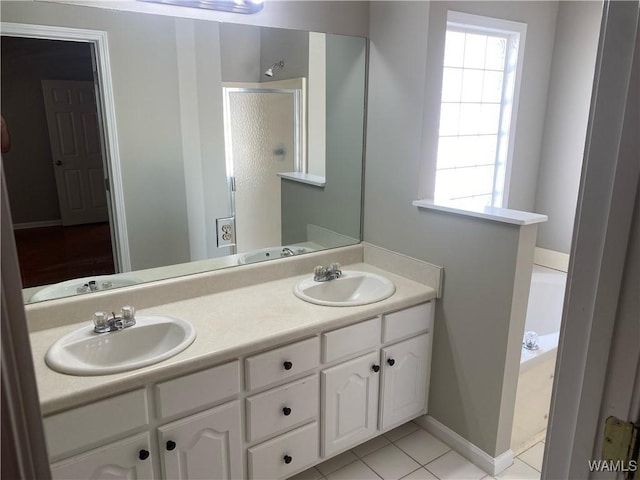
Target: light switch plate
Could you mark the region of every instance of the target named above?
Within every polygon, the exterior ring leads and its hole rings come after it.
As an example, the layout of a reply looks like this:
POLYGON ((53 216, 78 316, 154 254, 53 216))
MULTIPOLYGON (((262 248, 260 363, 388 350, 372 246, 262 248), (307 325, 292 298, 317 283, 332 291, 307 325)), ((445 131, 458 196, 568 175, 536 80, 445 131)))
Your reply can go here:
POLYGON ((235 217, 216 218, 217 246, 219 248, 235 246, 235 217))

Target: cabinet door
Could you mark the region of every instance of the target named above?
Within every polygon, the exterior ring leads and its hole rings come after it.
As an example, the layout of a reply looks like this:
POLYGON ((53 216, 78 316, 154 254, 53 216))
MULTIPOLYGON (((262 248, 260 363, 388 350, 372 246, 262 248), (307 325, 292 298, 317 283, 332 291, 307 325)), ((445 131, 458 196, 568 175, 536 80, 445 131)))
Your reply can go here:
POLYGON ((374 370, 379 370, 379 362, 379 355, 377 351, 372 353, 324 370, 321 374, 321 382, 324 402, 322 408, 323 456, 326 457, 355 444, 375 434, 378 404, 379 373, 374 370))
POLYGON ((153 479, 152 460, 150 454, 150 445, 149 434, 145 433, 101 447, 79 456, 53 464, 51 468, 53 479, 68 480, 106 479, 115 480, 153 479))
POLYGON ((240 409, 239 401, 235 401, 166 425, 158 429, 161 455, 164 477, 168 479, 206 479, 210 480, 243 478, 240 409))
POLYGON ((410 419, 423 412, 427 405, 427 387, 430 368, 430 342, 429 334, 425 334, 382 349, 382 370, 383 374, 381 396, 381 429, 385 429, 391 426, 410 419))

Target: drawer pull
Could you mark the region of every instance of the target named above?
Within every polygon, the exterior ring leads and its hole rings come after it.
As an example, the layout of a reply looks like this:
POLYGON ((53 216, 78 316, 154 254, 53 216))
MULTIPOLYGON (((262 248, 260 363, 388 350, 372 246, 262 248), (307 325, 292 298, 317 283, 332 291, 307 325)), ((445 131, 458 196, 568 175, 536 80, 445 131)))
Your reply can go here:
POLYGON ((283 459, 285 464, 290 464, 292 461, 292 457, 288 455, 285 455, 283 459))
POLYGON ((389 366, 393 366, 395 364, 395 360, 393 358, 389 358, 387 361, 387 363, 389 366))
POLYGON ((150 455, 149 451, 145 450, 146 449, 141 449, 139 452, 139 458, 140 460, 144 460, 148 459, 150 455))
POLYGON ((372 367, 373 372, 378 373, 380 370, 380 366, 374 364, 372 367))
POLYGON ((166 449, 169 451, 171 451, 175 449, 176 448, 176 444, 174 441, 170 440, 166 442, 166 449))
POLYGON ((293 363, 290 361, 285 361, 283 364, 284 369, 287 370, 291 370, 293 366, 293 363))
POLYGON ((289 416, 292 412, 291 408, 287 407, 284 407, 282 410, 284 415, 287 416, 289 416))

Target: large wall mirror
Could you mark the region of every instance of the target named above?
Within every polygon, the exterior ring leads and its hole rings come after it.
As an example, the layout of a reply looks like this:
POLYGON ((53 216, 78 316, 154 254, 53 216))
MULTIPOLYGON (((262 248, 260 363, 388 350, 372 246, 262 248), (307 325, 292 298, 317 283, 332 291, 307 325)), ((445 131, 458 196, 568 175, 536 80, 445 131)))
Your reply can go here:
POLYGON ((51 3, 2 1, 2 113, 10 135, 11 147, 2 157, 23 280, 25 302, 33 302, 282 257, 357 243, 361 240, 362 175, 365 104, 366 38, 242 25, 51 3))

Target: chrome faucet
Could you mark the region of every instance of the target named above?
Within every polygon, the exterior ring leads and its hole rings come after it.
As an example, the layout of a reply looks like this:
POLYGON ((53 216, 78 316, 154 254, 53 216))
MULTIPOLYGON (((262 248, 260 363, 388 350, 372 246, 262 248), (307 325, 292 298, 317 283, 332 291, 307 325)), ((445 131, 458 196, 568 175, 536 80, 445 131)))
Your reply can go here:
POLYGON ((332 263, 327 267, 319 266, 315 267, 314 272, 314 281, 321 282, 330 281, 341 277, 342 273, 340 265, 337 263, 332 263))
POLYGON ((131 306, 122 306, 121 316, 116 316, 115 312, 111 312, 113 317, 109 318, 107 313, 101 311, 95 312, 93 317, 94 327, 94 333, 106 333, 115 331, 119 331, 136 324, 135 315, 135 308, 131 306))
POLYGON ((281 257, 295 256, 295 252, 289 248, 288 247, 284 247, 281 252, 281 257))

